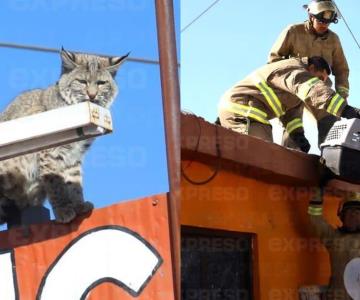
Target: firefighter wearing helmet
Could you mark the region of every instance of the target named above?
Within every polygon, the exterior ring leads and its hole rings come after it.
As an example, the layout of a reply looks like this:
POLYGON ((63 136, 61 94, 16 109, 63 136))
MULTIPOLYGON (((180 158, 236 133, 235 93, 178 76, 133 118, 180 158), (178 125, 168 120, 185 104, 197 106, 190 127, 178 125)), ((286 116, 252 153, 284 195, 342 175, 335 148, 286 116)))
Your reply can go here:
POLYGON ((302 6, 306 9, 310 16, 314 17, 315 19, 320 21, 320 22, 325 24, 336 23, 338 22, 337 15, 337 11, 335 6, 333 2, 331 1, 326 1, 312 0, 309 5, 302 6))
POLYGON ((311 200, 308 210, 310 217, 311 226, 314 233, 321 241, 329 253, 331 269, 331 275, 326 299, 331 300, 343 300, 358 299, 353 297, 353 292, 352 287, 355 275, 348 271, 357 267, 360 254, 360 193, 350 193, 346 196, 344 201, 339 204, 338 215, 342 223, 341 227, 335 228, 329 224, 322 214, 323 207, 322 202, 323 196, 319 193, 311 200))
MULTIPOLYGON (((329 29, 330 23, 337 23, 339 15, 335 5, 332 1, 316 0, 312 0, 308 5, 304 5, 309 17, 307 21, 301 23, 290 25, 284 29, 271 49, 268 58, 268 63, 277 61, 291 57, 304 57, 321 56, 327 61, 331 68, 335 81, 335 89, 343 98, 347 99, 349 92, 349 67, 338 35, 329 29)), ((319 133, 319 144, 324 139, 328 131, 336 120, 336 118, 323 120, 318 123, 319 133)), ((294 148, 293 143, 285 131, 283 138, 283 145, 289 147, 294 148)), ((327 84, 332 85, 329 79, 327 84)))

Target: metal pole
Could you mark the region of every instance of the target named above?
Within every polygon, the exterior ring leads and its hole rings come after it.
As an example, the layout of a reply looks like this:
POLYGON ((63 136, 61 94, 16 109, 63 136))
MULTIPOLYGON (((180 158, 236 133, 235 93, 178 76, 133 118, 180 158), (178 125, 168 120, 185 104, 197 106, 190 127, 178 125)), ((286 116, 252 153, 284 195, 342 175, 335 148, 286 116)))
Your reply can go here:
POLYGON ((158 42, 160 62, 161 84, 162 88, 163 108, 165 124, 165 132, 167 153, 168 173, 170 189, 169 196, 169 211, 172 246, 173 269, 174 277, 175 299, 180 300, 181 281, 180 280, 180 261, 181 257, 180 244, 180 96, 177 59, 173 9, 173 0, 155 0, 156 6, 156 13, 158 42))

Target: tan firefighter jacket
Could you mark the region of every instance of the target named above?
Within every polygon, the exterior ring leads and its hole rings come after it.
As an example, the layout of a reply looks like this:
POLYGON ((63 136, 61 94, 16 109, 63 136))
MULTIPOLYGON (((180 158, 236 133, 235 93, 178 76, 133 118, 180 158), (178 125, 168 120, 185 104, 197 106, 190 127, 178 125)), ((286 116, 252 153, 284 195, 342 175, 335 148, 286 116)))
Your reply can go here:
POLYGON ((307 22, 288 26, 280 35, 270 51, 268 62, 274 62, 285 58, 296 57, 305 57, 320 56, 327 60, 328 64, 331 66, 333 74, 335 77, 335 88, 337 92, 345 98, 347 98, 349 91, 349 83, 348 79, 349 75, 349 69, 347 61, 344 54, 340 40, 336 33, 330 30, 324 35, 320 37, 314 34, 309 22, 308 20, 307 22))
POLYGON ((352 259, 360 257, 360 233, 344 233, 339 230, 334 228, 326 221, 322 215, 322 204, 310 204, 308 210, 312 227, 314 234, 318 237, 329 252, 331 269, 331 275, 329 285, 329 289, 327 293, 327 300, 348 300, 352 299, 346 291, 344 280, 345 267, 352 259))
POLYGON ((237 83, 229 90, 225 93, 220 102, 219 107, 219 115, 224 111, 233 113, 237 116, 241 116, 249 118, 268 125, 270 119, 278 117, 283 123, 286 130, 290 133, 294 130, 303 130, 302 119, 302 111, 298 109, 304 102, 318 120, 329 115, 340 116, 346 104, 346 100, 330 88, 323 82, 309 73, 306 68, 307 64, 306 59, 291 58, 265 65, 258 69, 241 81, 237 83))

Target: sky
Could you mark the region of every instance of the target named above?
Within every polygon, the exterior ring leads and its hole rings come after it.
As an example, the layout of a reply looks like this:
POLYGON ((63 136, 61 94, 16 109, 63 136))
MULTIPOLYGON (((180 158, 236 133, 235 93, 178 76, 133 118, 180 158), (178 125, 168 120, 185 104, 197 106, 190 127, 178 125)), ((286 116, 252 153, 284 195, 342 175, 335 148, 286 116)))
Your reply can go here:
MULTIPOLYGON (((119 94, 111 108, 114 127, 113 133, 105 136, 98 137, 90 150, 85 156, 84 167, 84 191, 86 199, 93 202, 96 207, 103 207, 122 200, 128 200, 169 191, 167 169, 159 65, 154 65, 131 62, 124 62, 116 77, 119 88, 119 94)), ((27 44, 60 49, 63 45, 66 50, 84 52, 101 53, 117 56, 123 55, 131 51, 130 57, 158 60, 158 51, 156 27, 155 1, 143 0, 4 0, 0 2, 0 17, 3 25, 0 29, 0 42, 27 44)), ((0 110, 4 109, 15 97, 24 91, 36 88, 45 88, 58 80, 60 71, 60 59, 59 54, 0 48, 0 80, 1 92, 0 110)), ((174 0, 175 18, 178 44, 179 40, 180 5, 178 0, 174 0)))
MULTIPOLYGON (((220 0, 205 14, 189 27, 181 33, 181 108, 186 111, 190 111, 212 122, 216 119, 218 102, 222 94, 234 84, 246 76, 255 69, 265 64, 271 47, 282 30, 290 24, 304 22, 307 18, 307 14, 302 5, 308 2, 301 0, 280 0, 272 1, 262 0, 254 1, 220 0)), ((360 50, 347 29, 343 20, 339 20, 338 24, 331 24, 330 29, 339 35, 350 69, 350 94, 348 101, 350 105, 360 107, 360 88, 358 83, 360 76, 360 50)), ((360 43, 360 20, 358 14, 360 4, 359 0, 337 0, 336 2, 346 21, 360 43)), ((211 4, 214 0, 181 0, 181 30, 211 4)), ((311 115, 304 115, 305 133, 312 146, 310 153, 319 153, 317 146, 317 132, 316 125, 311 115)), ((278 123, 274 122, 274 141, 279 142, 280 137, 278 123)))

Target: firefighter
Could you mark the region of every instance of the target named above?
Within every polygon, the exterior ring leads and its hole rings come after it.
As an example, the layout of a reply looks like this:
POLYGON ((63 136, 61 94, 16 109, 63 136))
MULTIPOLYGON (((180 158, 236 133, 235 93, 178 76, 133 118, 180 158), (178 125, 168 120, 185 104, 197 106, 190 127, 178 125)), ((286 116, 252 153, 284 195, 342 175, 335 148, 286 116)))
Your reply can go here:
MULTIPOLYGON (((269 63, 277 61, 285 58, 296 57, 303 57, 320 56, 326 59, 331 67, 335 80, 335 90, 346 100, 349 94, 349 67, 339 38, 336 33, 329 29, 330 23, 338 23, 338 15, 336 7, 332 1, 320 0, 312 0, 309 4, 304 6, 308 13, 308 20, 302 23, 291 25, 286 28, 280 35, 270 51, 268 59, 269 63)), ((328 118, 323 121, 324 124, 318 124, 319 130, 321 131, 320 127, 326 128, 330 128, 336 120, 336 118, 328 118)), ((293 142, 289 138, 286 130, 283 135, 282 145, 293 148, 293 142)), ((322 141, 323 133, 319 132, 319 145, 322 141)), ((299 114, 302 114, 303 106, 299 108, 299 114)), ((331 81, 329 78, 327 84, 332 85, 331 81)))
POLYGON ((346 278, 346 266, 351 267, 355 262, 353 259, 360 257, 360 193, 350 193, 340 205, 338 211, 338 216, 342 222, 342 226, 336 229, 330 225, 322 215, 323 205, 321 192, 309 203, 308 212, 310 219, 311 227, 314 233, 321 241, 329 253, 331 269, 331 275, 326 299, 331 300, 348 300, 353 299, 351 290, 348 288, 351 284, 350 280, 346 278))
POLYGON ((332 1, 322 0, 312 0, 308 5, 304 5, 309 15, 309 19, 303 23, 288 26, 280 35, 270 51, 268 62, 271 63, 285 58, 296 57, 301 57, 322 56, 329 64, 335 78, 335 89, 342 97, 346 99, 349 93, 349 69, 340 40, 336 33, 329 29, 329 24, 338 22, 338 15, 336 7, 332 1))
POLYGON ((272 142, 272 129, 269 120, 278 117, 300 151, 308 152, 311 146, 305 137, 301 114, 299 114, 299 107, 304 104, 310 107, 315 118, 320 121, 330 117, 360 118, 358 109, 348 106, 346 101, 341 95, 334 91, 324 83, 331 71, 326 61, 321 57, 315 57, 307 59, 292 58, 265 65, 258 69, 241 81, 237 83, 224 94, 219 105, 219 117, 222 126, 272 142))

